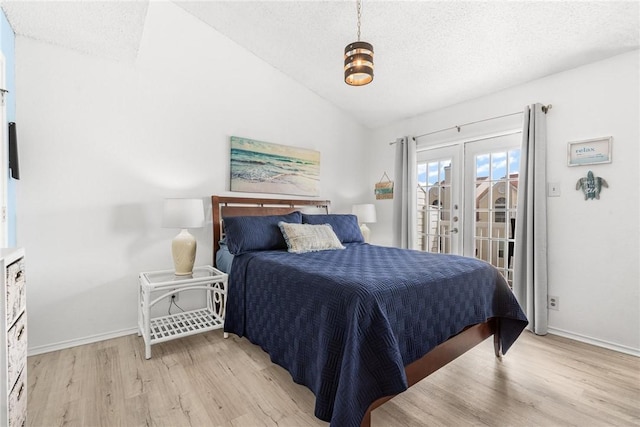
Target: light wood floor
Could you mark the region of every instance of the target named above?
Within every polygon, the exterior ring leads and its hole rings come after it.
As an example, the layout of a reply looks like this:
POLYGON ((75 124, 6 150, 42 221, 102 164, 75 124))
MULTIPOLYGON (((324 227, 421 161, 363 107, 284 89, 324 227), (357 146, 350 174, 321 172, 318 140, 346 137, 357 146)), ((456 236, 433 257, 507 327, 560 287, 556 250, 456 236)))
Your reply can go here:
MULTIPOLYGON (((142 339, 134 335, 31 357, 28 361, 28 425, 35 426, 325 426, 329 425, 313 417, 314 397, 309 390, 292 382, 288 373, 272 363, 262 349, 234 336, 224 341, 220 330, 152 346, 153 359, 145 360, 142 339)), ((373 412, 372 426, 566 426, 611 426, 640 425, 640 359, 554 336, 538 337, 525 332, 502 360, 494 358, 490 339, 373 412)))

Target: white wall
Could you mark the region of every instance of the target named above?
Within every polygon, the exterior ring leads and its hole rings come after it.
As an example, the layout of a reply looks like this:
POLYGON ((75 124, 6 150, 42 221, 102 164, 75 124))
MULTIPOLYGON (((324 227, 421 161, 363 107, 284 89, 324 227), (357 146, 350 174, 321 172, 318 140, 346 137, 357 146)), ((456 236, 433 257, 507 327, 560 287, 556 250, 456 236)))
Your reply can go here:
MULTIPOLYGON (((639 50, 599 62, 554 75, 491 95, 403 121, 375 131, 369 154, 369 183, 376 182, 384 170, 393 173, 393 148, 387 143, 402 135, 418 135, 460 124, 522 110, 525 105, 538 102, 554 105, 547 118, 548 155, 548 181, 560 183, 561 197, 548 199, 549 294, 560 297, 560 310, 549 312, 549 324, 552 332, 640 355, 640 300, 639 245, 640 241, 639 152, 640 83, 639 50), (577 167, 567 167, 567 142, 603 136, 613 136, 612 164, 577 167), (610 187, 603 190, 600 201, 585 201, 582 193, 575 190, 576 181, 589 170, 606 179, 610 187)), ((371 226, 374 243, 392 244, 391 228, 392 214, 391 201, 376 201, 379 222, 371 226)), ((453 139, 499 130, 505 126, 504 120, 463 129, 459 136, 454 132, 441 134, 440 138, 453 139)))
MULTIPOLYGON (((16 37, 17 119, 20 129, 21 180, 18 187, 18 245, 26 248, 28 261, 28 298, 29 346, 32 353, 129 332, 136 326, 137 274, 141 271, 171 268, 170 241, 178 231, 160 228, 162 201, 164 197, 206 197, 229 193, 229 136, 234 135, 321 151, 321 198, 332 199, 334 212, 349 212, 352 201, 365 191, 364 170, 359 158, 367 132, 343 113, 171 3, 153 2, 149 5, 147 20, 137 61, 133 64, 112 62, 21 37, 16 37)), ((211 263, 211 224, 194 232, 199 242, 197 265, 211 263)))

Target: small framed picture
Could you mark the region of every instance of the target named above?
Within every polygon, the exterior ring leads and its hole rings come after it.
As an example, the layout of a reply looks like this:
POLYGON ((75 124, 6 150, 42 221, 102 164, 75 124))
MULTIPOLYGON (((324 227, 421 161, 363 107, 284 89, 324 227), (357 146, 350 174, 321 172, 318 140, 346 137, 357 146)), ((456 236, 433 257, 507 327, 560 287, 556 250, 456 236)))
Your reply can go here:
POLYGON ((603 137, 588 140, 572 142, 568 142, 568 166, 577 166, 607 163, 612 163, 612 137, 603 137))

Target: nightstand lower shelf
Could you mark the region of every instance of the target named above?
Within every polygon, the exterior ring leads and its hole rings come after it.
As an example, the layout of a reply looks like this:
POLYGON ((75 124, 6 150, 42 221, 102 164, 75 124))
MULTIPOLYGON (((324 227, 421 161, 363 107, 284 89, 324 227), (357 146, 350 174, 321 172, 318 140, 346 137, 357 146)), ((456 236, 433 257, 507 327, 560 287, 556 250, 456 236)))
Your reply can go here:
POLYGON ((204 308, 203 309, 193 310, 151 319, 150 322, 150 340, 152 344, 166 341, 181 337, 217 329, 223 327, 224 320, 217 316, 208 309, 204 308))

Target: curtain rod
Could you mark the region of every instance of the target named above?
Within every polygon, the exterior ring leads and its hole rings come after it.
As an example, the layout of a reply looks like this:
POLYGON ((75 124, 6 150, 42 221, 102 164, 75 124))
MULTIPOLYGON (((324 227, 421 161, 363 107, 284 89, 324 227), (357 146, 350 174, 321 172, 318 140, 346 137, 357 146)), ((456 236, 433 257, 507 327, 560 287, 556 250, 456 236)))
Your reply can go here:
MULTIPOLYGON (((519 114, 523 114, 523 111, 519 111, 499 116, 492 117, 475 121, 453 126, 448 128, 445 128, 427 133, 413 137, 416 139, 430 135, 446 131, 456 129, 459 133, 463 126, 466 126, 479 123, 493 120, 513 116, 519 114)), ((551 104, 542 107, 542 111, 546 114, 552 108, 551 104)), ((388 143, 392 145, 396 143, 396 141, 388 143)))

